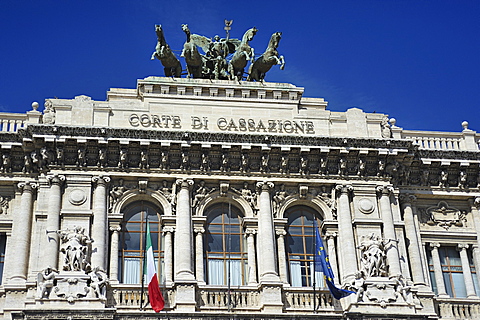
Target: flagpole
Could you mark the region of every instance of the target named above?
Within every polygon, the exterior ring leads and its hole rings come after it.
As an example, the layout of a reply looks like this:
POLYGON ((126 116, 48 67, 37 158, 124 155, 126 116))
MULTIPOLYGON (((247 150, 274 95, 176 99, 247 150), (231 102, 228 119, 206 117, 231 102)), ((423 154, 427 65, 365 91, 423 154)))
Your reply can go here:
POLYGON ((144 233, 143 253, 143 261, 142 268, 141 272, 142 272, 141 288, 141 292, 140 309, 141 310, 143 309, 143 305, 144 285, 145 272, 146 258, 146 241, 147 233, 146 228, 148 221, 148 212, 146 212, 146 221, 144 233))
POLYGON ((230 269, 231 265, 231 219, 231 204, 229 201, 228 216, 228 227, 229 225, 228 244, 229 248, 227 249, 229 250, 228 257, 229 255, 228 264, 228 269, 227 273, 228 277, 227 281, 228 287, 228 292, 227 290, 228 296, 228 310, 230 313, 231 309, 231 291, 230 293, 231 287, 231 273, 230 269))
POLYGON ((314 308, 313 312, 315 313, 317 312, 316 301, 317 301, 316 296, 316 265, 315 256, 317 252, 317 242, 315 238, 316 238, 316 231, 315 229, 316 225, 315 221, 316 222, 314 215, 313 218, 313 222, 312 220, 313 228, 313 234, 312 241, 314 242, 314 246, 313 265, 313 293, 314 297, 313 298, 314 302, 313 304, 314 308))

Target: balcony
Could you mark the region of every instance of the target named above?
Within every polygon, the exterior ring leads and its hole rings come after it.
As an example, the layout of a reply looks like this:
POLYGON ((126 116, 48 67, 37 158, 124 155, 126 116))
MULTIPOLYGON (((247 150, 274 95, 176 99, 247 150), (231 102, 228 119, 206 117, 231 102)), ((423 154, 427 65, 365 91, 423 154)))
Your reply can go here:
POLYGON ((480 300, 464 299, 439 299, 437 298, 435 303, 436 311, 440 319, 454 319, 471 320, 475 320, 480 319, 480 300))

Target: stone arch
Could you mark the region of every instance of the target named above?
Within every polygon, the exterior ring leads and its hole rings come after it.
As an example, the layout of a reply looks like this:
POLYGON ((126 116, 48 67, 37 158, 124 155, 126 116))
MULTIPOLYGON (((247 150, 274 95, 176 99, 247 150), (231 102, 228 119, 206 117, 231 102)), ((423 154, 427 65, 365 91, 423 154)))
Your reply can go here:
POLYGON ((245 217, 254 217, 254 211, 250 205, 245 199, 238 195, 232 192, 229 192, 225 195, 221 195, 219 191, 215 191, 210 194, 204 199, 200 202, 196 209, 194 213, 195 216, 204 216, 204 211, 210 206, 219 203, 225 202, 229 202, 239 208, 242 212, 245 217))
POLYGON ((151 203, 157 206, 162 209, 164 215, 172 215, 172 208, 170 203, 166 197, 158 192, 152 189, 147 189, 142 194, 138 189, 130 190, 126 191, 118 201, 114 204, 112 212, 117 213, 121 213, 124 208, 131 203, 143 200, 151 203))
POLYGON ((287 198, 283 204, 278 210, 277 217, 282 218, 287 218, 286 213, 288 209, 294 206, 299 206, 303 205, 311 208, 315 210, 321 216, 322 220, 329 219, 334 219, 331 212, 331 208, 322 200, 317 198, 307 199, 300 199, 298 195, 294 195, 287 198))

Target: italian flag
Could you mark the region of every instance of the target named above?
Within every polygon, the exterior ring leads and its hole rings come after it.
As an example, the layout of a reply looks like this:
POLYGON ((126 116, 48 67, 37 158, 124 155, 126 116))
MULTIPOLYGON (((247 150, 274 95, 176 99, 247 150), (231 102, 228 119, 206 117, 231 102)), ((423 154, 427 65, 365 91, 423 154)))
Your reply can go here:
POLYGON ((158 276, 157 276, 155 263, 152 244, 149 225, 147 221, 146 253, 146 261, 147 259, 146 268, 146 279, 148 283, 148 289, 149 301, 152 308, 155 312, 161 311, 164 307, 164 299, 161 293, 159 286, 158 276))

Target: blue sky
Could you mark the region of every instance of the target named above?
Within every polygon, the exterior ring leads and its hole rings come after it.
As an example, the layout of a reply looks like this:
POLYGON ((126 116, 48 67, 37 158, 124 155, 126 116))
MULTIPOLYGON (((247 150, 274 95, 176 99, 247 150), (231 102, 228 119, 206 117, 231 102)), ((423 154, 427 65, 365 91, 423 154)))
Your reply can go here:
POLYGON ((305 88, 305 97, 324 97, 329 103, 328 110, 343 111, 355 106, 369 112, 385 113, 397 119, 397 126, 412 130, 461 131, 461 121, 468 120, 472 129, 480 133, 480 0, 389 0, 245 1, 221 1, 217 0, 185 1, 180 0, 110 1, 47 1, 0 0, 0 112, 24 112, 30 110, 33 101, 43 102, 47 97, 70 98, 84 93, 96 100, 105 100, 107 90, 112 87, 135 88, 137 79, 152 75, 163 76, 163 69, 159 61, 151 61, 150 57, 156 45, 155 24, 162 24, 167 42, 179 54, 185 40, 180 24, 187 23, 193 33, 211 37, 224 34, 224 19, 234 19, 230 36, 240 38, 246 30, 254 26, 259 30, 250 45, 259 53, 264 51, 273 32, 283 32, 278 52, 286 57, 285 71, 275 67, 265 76, 267 81, 292 83, 305 88))

